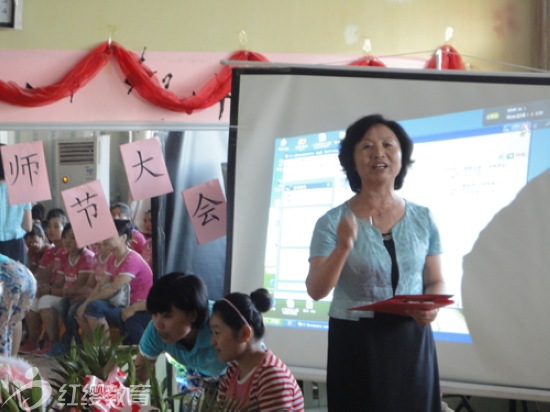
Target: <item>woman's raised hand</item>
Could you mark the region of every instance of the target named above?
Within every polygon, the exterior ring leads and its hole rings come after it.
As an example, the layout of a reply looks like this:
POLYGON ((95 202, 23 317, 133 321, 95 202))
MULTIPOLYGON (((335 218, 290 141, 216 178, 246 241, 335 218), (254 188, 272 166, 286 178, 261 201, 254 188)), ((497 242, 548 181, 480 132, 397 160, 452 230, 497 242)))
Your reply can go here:
POLYGON ((347 213, 341 220, 338 226, 337 231, 338 243, 342 245, 347 247, 347 249, 352 249, 355 241, 357 238, 357 230, 358 230, 356 218, 352 213, 347 213))

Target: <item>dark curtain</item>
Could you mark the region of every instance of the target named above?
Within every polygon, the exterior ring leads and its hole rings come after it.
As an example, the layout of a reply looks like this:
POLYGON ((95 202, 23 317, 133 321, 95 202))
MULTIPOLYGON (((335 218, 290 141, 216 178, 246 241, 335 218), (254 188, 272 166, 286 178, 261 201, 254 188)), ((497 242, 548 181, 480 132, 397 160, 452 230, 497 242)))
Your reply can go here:
POLYGON ((226 244, 226 236, 199 246, 181 192, 186 189, 216 178, 220 180, 223 189, 224 183, 221 165, 227 161, 228 131, 187 131, 183 132, 170 132, 159 136, 163 144, 166 164, 174 189, 173 193, 152 199, 153 241, 155 245, 153 252, 155 278, 174 271, 197 274, 204 280, 208 288, 210 299, 216 300, 223 297, 224 291, 226 244), (164 255, 164 259, 158 258, 164 255))

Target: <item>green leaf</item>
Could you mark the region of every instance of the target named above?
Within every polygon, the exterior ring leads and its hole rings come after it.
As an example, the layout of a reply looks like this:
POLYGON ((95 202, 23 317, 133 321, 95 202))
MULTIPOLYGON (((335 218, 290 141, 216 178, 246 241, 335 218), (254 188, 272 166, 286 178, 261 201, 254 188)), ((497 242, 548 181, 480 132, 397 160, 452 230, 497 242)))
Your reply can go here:
POLYGON ((11 395, 8 390, 4 385, 2 381, 2 384, 0 384, 0 391, 2 400, 2 404, 0 406, 2 407, 2 411, 7 410, 5 411, 14 412, 19 412, 19 408, 17 403, 14 399, 10 397, 11 395), (3 409, 7 407, 9 409, 3 409))
POLYGON ((31 406, 33 405, 37 405, 40 400, 41 402, 42 396, 42 379, 39 373, 36 373, 36 374, 33 380, 33 385, 32 385, 30 397, 31 401, 31 406))
POLYGON ((163 397, 164 391, 159 383, 155 372, 154 363, 145 361, 145 366, 147 367, 151 388, 151 401, 152 405, 157 407, 161 412, 165 412, 167 411, 165 399, 163 397))

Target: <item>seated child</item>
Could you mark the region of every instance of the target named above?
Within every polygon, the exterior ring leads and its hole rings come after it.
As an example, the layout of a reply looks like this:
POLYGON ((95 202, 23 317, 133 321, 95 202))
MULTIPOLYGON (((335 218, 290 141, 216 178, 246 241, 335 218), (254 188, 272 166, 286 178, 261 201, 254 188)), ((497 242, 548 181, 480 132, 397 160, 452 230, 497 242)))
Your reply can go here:
POLYGON ((153 364, 162 353, 167 353, 187 369, 187 381, 192 382, 197 391, 202 390, 210 381, 215 380, 225 372, 226 364, 218 359, 214 348, 211 343, 211 334, 208 324, 210 309, 207 288, 199 276, 175 272, 161 277, 153 285, 147 298, 147 309, 152 316, 152 320, 148 325, 141 339, 139 346, 140 352, 136 359, 137 378, 144 382, 149 378, 146 362, 153 364))
POLYGON ((262 340, 265 330, 262 313, 268 311, 272 305, 271 297, 266 289, 258 289, 249 296, 242 293, 232 293, 215 303, 210 321, 210 327, 212 331, 212 343, 216 350, 220 360, 229 363, 227 374, 220 379, 218 401, 231 410, 278 411, 304 411, 304 397, 293 374, 281 360, 268 349, 264 349, 262 340))
MULTIPOLYGON (((62 209, 54 208, 49 211, 46 217, 46 235, 53 247, 45 251, 39 263, 38 269, 34 273, 37 283, 37 292, 31 306, 31 310, 27 314, 25 321, 28 333, 27 339, 21 346, 19 352, 23 354, 32 353, 36 352, 40 350, 39 341, 42 330, 42 321, 40 313, 40 309, 39 300, 42 296, 47 295, 50 288, 57 275, 57 269, 62 255, 66 253, 62 243, 62 231, 68 220, 62 209)), ((47 352, 53 345, 46 341, 45 346, 47 352)), ((54 337, 48 335, 48 339, 54 339, 54 337)))
POLYGON ((41 260, 47 250, 55 247, 49 243, 47 239, 41 223, 33 223, 31 230, 24 235, 24 240, 27 247, 27 266, 32 273, 35 273, 40 265, 41 260))

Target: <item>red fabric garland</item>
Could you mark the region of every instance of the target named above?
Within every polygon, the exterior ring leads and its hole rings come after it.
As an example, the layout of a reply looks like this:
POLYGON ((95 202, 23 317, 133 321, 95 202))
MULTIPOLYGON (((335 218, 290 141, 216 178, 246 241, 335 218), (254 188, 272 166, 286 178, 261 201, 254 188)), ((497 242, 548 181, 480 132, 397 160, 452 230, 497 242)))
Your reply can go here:
POLYGON ((89 53, 85 58, 80 61, 59 81, 49 86, 33 88, 22 88, 13 82, 5 82, 0 80, 0 100, 10 104, 27 107, 36 107, 50 104, 62 99, 73 95, 79 89, 87 84, 105 65, 109 60, 111 56, 111 50, 106 42, 101 44, 89 53))
MULTIPOLYGON (((226 65, 198 92, 193 97, 179 98, 172 92, 163 87, 151 70, 144 65, 136 54, 126 50, 117 44, 113 43, 113 50, 122 71, 131 87, 144 99, 155 105, 173 111, 191 113, 196 110, 207 108, 217 103, 229 94, 231 87, 231 68, 226 65)), ((245 51, 238 51, 230 56, 229 60, 248 61, 268 61, 265 57, 256 53, 245 51)))
MULTIPOLYGON (((117 43, 103 42, 80 61, 59 81, 49 86, 33 88, 23 88, 11 81, 5 82, 0 79, 0 101, 19 106, 28 107, 44 106, 74 95, 80 88, 85 86, 107 63, 113 55, 116 59, 121 71, 130 87, 142 98, 150 103, 168 110, 190 114, 194 111, 207 108, 219 102, 229 94, 231 89, 231 67, 227 65, 222 67, 218 73, 197 92, 189 97, 180 98, 161 84, 152 70, 144 64, 141 58, 135 53, 127 50, 117 43)), ((460 56, 451 46, 446 45, 441 48, 443 52, 442 69, 464 69, 464 65, 460 56)), ((268 62, 267 58, 260 54, 248 51, 241 50, 234 53, 229 57, 229 61, 241 61, 268 62)), ((349 65, 354 66, 366 66, 387 67, 378 59, 369 55, 352 61, 349 65)), ((425 68, 435 68, 437 63, 435 53, 426 64, 425 68)))

